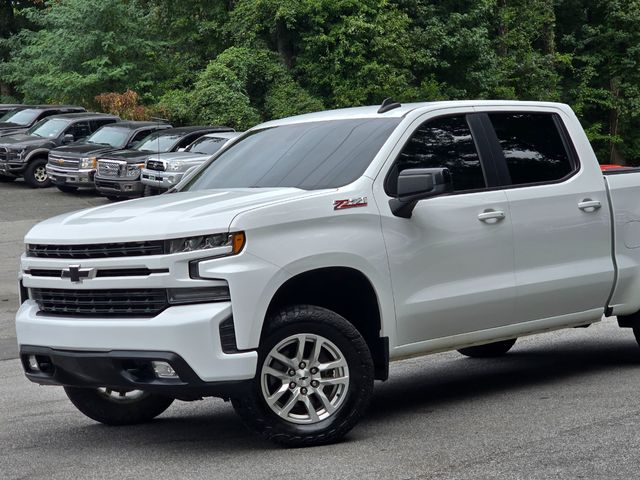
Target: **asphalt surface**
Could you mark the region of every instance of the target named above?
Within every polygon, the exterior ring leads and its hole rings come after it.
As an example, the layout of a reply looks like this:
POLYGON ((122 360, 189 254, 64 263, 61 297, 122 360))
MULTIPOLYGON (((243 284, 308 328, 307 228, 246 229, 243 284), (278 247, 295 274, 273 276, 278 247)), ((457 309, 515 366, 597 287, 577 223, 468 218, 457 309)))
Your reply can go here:
POLYGON ((111 428, 94 423, 75 410, 60 388, 35 386, 24 378, 16 354, 13 315, 18 305, 15 281, 23 235, 35 221, 63 212, 105 202, 94 195, 67 196, 53 189, 33 191, 20 184, 0 185, 0 404, 0 480, 11 479, 253 479, 273 478, 368 479, 625 479, 638 478, 640 438, 640 351, 630 331, 619 329, 615 321, 608 320, 586 329, 574 329, 520 339, 509 354, 499 359, 471 360, 454 352, 393 363, 390 381, 377 384, 372 407, 360 424, 340 444, 307 449, 287 450, 275 446, 246 431, 228 404, 214 398, 191 403, 177 402, 153 423, 132 427, 111 428))

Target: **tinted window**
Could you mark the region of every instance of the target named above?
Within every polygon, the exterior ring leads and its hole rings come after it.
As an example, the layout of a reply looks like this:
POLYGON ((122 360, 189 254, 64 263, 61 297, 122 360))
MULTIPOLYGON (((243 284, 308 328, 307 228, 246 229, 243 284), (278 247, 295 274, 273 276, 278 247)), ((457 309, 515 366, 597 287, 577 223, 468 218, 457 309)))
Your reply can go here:
POLYGON ((360 177, 398 124, 401 119, 350 119, 301 123, 261 129, 250 132, 217 156, 212 163, 185 186, 184 190, 199 190, 219 188, 281 187, 292 187, 308 189, 336 188, 351 183, 360 177))
POLYGON ((91 120, 90 123, 91 131, 93 132, 105 125, 113 123, 116 123, 117 119, 110 119, 104 118, 106 119, 101 119, 91 120))
POLYGON ((505 157, 512 185, 554 181, 562 179, 573 171, 573 167, 554 118, 554 114, 536 113, 497 113, 489 115, 505 157))
POLYGON ((88 122, 77 122, 70 127, 64 134, 72 134, 76 140, 80 139, 85 138, 90 135, 90 128, 88 122))
POLYGON ((190 134, 181 139, 176 148, 184 148, 186 147, 194 141, 199 138, 203 136, 205 133, 200 132, 198 133, 190 134))
POLYGON ((451 174, 455 191, 482 189, 486 186, 481 163, 468 125, 464 116, 454 116, 434 119, 424 123, 415 131, 401 152, 392 171, 387 180, 387 192, 393 196, 397 190, 397 176, 401 171, 411 168, 448 168, 451 174))
POLYGON ((130 143, 134 143, 138 142, 143 139, 151 133, 154 131, 152 130, 144 130, 135 134, 130 143))

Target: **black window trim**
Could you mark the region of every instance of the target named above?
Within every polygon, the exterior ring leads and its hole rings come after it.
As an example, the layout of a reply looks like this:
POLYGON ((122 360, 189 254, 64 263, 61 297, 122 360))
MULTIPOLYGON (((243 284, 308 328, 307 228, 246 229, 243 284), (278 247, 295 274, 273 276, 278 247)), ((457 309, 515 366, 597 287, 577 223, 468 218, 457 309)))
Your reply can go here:
POLYGON ((564 183, 579 173, 582 169, 582 165, 574 145, 563 121, 557 112, 549 111, 508 109, 506 110, 494 110, 482 112, 478 112, 485 117, 484 124, 490 133, 485 136, 485 140, 492 144, 492 148, 496 149, 496 155, 491 157, 489 161, 496 163, 496 168, 504 170, 507 172, 508 183, 499 184, 494 190, 504 190, 537 186, 552 185, 564 183), (562 143, 568 156, 572 169, 570 173, 559 179, 550 181, 535 182, 519 184, 512 184, 508 170, 508 166, 494 128, 488 114, 544 114, 551 115, 554 123, 560 135, 562 143))
POLYGON ((486 186, 478 189, 459 190, 438 196, 450 196, 491 191, 502 188, 497 182, 498 181, 495 171, 495 164, 489 154, 490 147, 483 129, 477 119, 482 115, 472 111, 463 111, 443 114, 434 116, 420 122, 418 126, 414 128, 408 138, 402 145, 398 153, 391 164, 385 176, 383 183, 385 194, 392 198, 397 198, 396 194, 389 193, 389 183, 395 167, 405 146, 409 143, 414 133, 423 125, 430 122, 444 118, 459 117, 463 116, 471 132, 473 142, 480 161, 482 171, 486 186))

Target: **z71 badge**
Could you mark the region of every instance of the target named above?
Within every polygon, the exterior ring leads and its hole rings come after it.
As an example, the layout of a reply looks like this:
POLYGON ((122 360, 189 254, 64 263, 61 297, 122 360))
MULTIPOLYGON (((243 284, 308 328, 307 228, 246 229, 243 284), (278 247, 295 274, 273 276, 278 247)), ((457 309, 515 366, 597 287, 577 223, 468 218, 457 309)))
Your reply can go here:
POLYGON ((367 197, 358 197, 356 198, 347 199, 341 200, 335 200, 333 205, 335 210, 340 210, 360 207, 364 207, 368 206, 367 197))

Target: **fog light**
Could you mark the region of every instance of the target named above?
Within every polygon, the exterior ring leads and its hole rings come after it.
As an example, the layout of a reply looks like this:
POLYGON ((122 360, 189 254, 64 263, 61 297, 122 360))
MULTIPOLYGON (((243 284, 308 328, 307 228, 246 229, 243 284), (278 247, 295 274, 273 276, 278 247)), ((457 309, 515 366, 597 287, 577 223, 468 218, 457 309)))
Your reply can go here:
POLYGON ((179 377, 175 371, 167 362, 161 361, 152 361, 152 366, 155 374, 157 378, 166 379, 178 379, 179 377))
POLYGON ((35 355, 29 355, 28 358, 28 363, 30 370, 38 372, 40 371, 40 367, 39 366, 38 361, 35 355))

